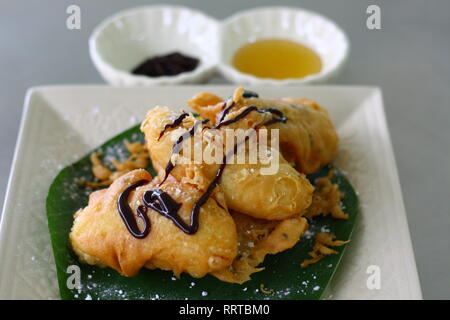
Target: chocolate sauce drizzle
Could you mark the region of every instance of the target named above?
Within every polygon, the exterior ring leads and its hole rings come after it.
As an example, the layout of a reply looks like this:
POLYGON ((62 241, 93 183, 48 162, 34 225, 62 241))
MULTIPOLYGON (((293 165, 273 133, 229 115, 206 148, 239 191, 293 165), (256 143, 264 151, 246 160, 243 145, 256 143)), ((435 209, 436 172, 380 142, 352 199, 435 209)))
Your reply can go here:
POLYGON ((281 111, 277 109, 273 108, 267 108, 265 109, 258 109, 257 112, 262 113, 271 113, 272 115, 276 115, 276 116, 269 120, 261 124, 260 126, 268 126, 272 124, 280 122, 282 123, 286 123, 287 121, 287 119, 281 111))
POLYGON ((243 95, 241 95, 245 98, 259 98, 259 94, 253 91, 248 90, 244 90, 243 95))
POLYGON ((186 232, 185 229, 181 228, 183 231, 189 234, 195 234, 198 230, 199 225, 198 220, 199 215, 201 207, 205 204, 218 184, 219 184, 224 170, 227 164, 229 159, 236 154, 240 145, 247 142, 251 135, 246 135, 242 141, 235 144, 233 150, 224 156, 221 164, 213 180, 208 186, 206 191, 195 204, 192 211, 191 216, 191 222, 189 228, 186 232))
MULTIPOLYGON (((145 192, 142 199, 145 205, 150 208, 154 210, 172 221, 178 227, 186 233, 191 234, 191 230, 190 226, 187 226, 182 219, 177 213, 181 206, 182 205, 178 203, 165 192, 159 189, 154 190, 150 190, 145 192)), ((192 219, 191 222, 192 225, 192 219)))
POLYGON ((118 208, 122 218, 129 232, 135 237, 139 239, 145 238, 148 234, 150 230, 150 224, 147 214, 147 208, 150 208, 169 219, 179 228, 187 234, 191 235, 197 233, 199 226, 199 216, 201 207, 205 204, 211 195, 215 188, 219 183, 229 158, 237 153, 238 148, 240 144, 245 142, 251 137, 247 134, 241 143, 235 145, 232 151, 225 155, 213 181, 209 185, 206 191, 194 205, 191 214, 189 226, 188 226, 178 214, 181 204, 177 203, 169 194, 159 189, 149 190, 144 193, 142 199, 145 206, 140 206, 137 208, 138 216, 145 220, 145 229, 141 232, 139 231, 131 209, 127 203, 127 199, 130 192, 139 186, 149 182, 146 180, 142 180, 135 183, 124 190, 119 197, 118 208))
POLYGON ((165 125, 158 138, 158 142, 159 141, 166 131, 166 130, 170 128, 174 128, 178 126, 182 123, 183 119, 187 117, 189 114, 185 112, 180 115, 171 123, 165 125))
MULTIPOLYGON (((226 116, 232 109, 235 105, 235 104, 233 100, 227 108, 227 102, 224 102, 223 110, 222 110, 220 114, 219 123, 223 121, 226 116)), ((259 98, 259 97, 258 93, 248 90, 244 90, 243 95, 242 93, 243 98, 259 98)))
MULTIPOLYGON (((270 125, 279 122, 283 122, 284 124, 287 120, 287 119, 281 111, 277 109, 273 108, 260 109, 256 106, 250 106, 245 109, 241 113, 234 117, 225 121, 221 120, 214 128, 214 129, 218 129, 222 127, 233 123, 238 121, 246 116, 250 113, 254 111, 264 114, 265 113, 270 113, 276 116, 271 119, 261 124, 260 126, 265 125, 270 125)), ((228 108, 223 111, 225 114, 225 112, 228 108)), ((228 107, 231 108, 232 106, 228 107)))
POLYGON ((172 153, 170 158, 166 166, 165 170, 165 174, 163 179, 160 183, 159 185, 162 185, 166 180, 168 176, 173 169, 174 165, 171 160, 172 156, 179 153, 181 149, 183 142, 185 141, 195 134, 195 132, 200 124, 205 124, 210 120, 206 119, 205 119, 201 121, 200 120, 196 121, 195 122, 193 127, 188 131, 182 134, 177 140, 174 144, 172 148, 172 153))
POLYGON ((138 216, 144 221, 144 227, 142 231, 140 231, 136 221, 133 213, 128 203, 128 197, 131 191, 135 190, 136 188, 150 182, 147 180, 140 180, 126 188, 119 196, 118 201, 118 210, 122 219, 124 222, 126 227, 131 234, 136 238, 141 239, 145 238, 148 234, 150 230, 151 225, 147 215, 147 208, 144 206, 139 206, 137 209, 138 216))
POLYGON ((235 104, 233 103, 235 102, 231 102, 229 106, 227 108, 227 103, 224 103, 224 107, 225 107, 221 112, 220 114, 219 123, 223 121, 223 120, 230 111, 231 111, 235 104))
MULTIPOLYGON (((145 238, 148 234, 150 230, 150 222, 147 215, 147 208, 150 208, 169 219, 179 228, 184 232, 191 235, 197 233, 199 226, 199 215, 201 207, 205 204, 220 181, 224 170, 230 158, 236 154, 240 145, 247 142, 251 135, 246 135, 242 141, 235 144, 233 150, 224 156, 221 164, 214 178, 208 186, 206 191, 194 205, 191 212, 190 223, 186 224, 178 214, 181 204, 177 203, 170 195, 160 189, 149 190, 144 193, 142 199, 145 206, 138 206, 137 213, 140 218, 144 220, 144 230, 141 232, 138 227, 135 219, 127 200, 129 193, 136 188, 147 183, 147 180, 138 181, 127 188, 120 194, 118 202, 118 210, 129 232, 135 237, 139 239, 145 238)), ((253 111, 261 113, 269 113, 275 116, 271 119, 255 127, 281 122, 285 123, 287 119, 281 111, 273 108, 259 109, 255 106, 250 106, 238 115, 226 121, 222 121, 213 129, 217 129, 221 127, 238 121, 253 111)), ((200 121, 196 121, 191 129, 187 132, 180 136, 173 146, 172 155, 179 152, 184 141, 193 136, 198 125, 208 123, 207 119, 200 121)), ((159 186, 163 184, 174 167, 170 159, 165 170, 165 176, 159 186)), ((178 126, 182 122, 181 116, 173 122, 178 121, 178 126)), ((228 108, 232 109, 233 103, 228 108)), ((228 109, 224 109, 224 113, 228 109)))

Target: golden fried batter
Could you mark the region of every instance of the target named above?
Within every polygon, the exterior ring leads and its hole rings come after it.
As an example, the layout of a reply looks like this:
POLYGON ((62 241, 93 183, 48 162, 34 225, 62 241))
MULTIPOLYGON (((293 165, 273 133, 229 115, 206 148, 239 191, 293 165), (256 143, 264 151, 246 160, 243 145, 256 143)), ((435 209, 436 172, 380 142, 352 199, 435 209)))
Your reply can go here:
MULTIPOLYGON (((165 270, 172 270, 176 276, 185 271, 194 277, 202 277, 209 273, 228 267, 235 258, 237 251, 237 237, 235 223, 223 204, 218 204, 219 197, 209 198, 200 211, 198 232, 192 235, 188 235, 181 230, 170 220, 149 208, 147 213, 151 223, 151 228, 148 236, 143 239, 134 238, 126 228, 119 214, 117 205, 118 197, 123 190, 132 184, 142 179, 151 180, 149 173, 143 169, 132 171, 118 178, 109 188, 91 193, 88 206, 78 211, 74 217, 74 222, 70 235, 70 241, 74 250, 82 261, 92 264, 111 267, 126 276, 133 276, 144 266, 151 268, 159 268, 165 270)), ((188 224, 192 207, 202 194, 196 189, 186 184, 181 183, 170 178, 159 188, 168 193, 174 200, 182 205, 178 213, 188 224)), ((145 190, 157 189, 157 181, 153 180, 149 184, 139 187, 131 193, 128 199, 130 206, 135 213, 145 190)), ((136 217, 139 227, 142 228, 142 221, 136 217)))
POLYGON ((211 93, 207 92, 200 92, 194 96, 194 97, 187 101, 188 106, 192 108, 193 110, 197 110, 202 107, 202 117, 208 119, 213 123, 214 123, 216 115, 222 110, 223 103, 223 99, 211 93))
MULTIPOLYGON (((274 108, 283 112, 287 119, 286 123, 275 123, 270 126, 271 129, 280 129, 280 149, 285 159, 289 162, 293 163, 300 172, 307 174, 313 173, 318 169, 333 160, 337 152, 338 142, 338 137, 335 129, 330 119, 327 111, 312 101, 304 98, 298 99, 290 98, 276 99, 244 98, 239 99, 236 95, 233 97, 234 107, 223 120, 227 120, 234 117, 243 111, 247 106, 254 105, 261 109, 270 108, 274 108)), ((215 122, 217 123, 225 106, 221 101, 212 106, 208 104, 202 105, 203 102, 210 101, 214 102, 216 100, 200 99, 193 98, 191 102, 191 107, 202 116, 204 116, 210 119, 214 119, 213 111, 217 111, 215 118, 215 122)), ((230 125, 229 128, 248 128, 265 121, 269 115, 252 112, 246 116, 243 120, 230 125)), ((242 88, 239 88, 235 91, 242 93, 242 88)))
MULTIPOLYGON (((298 172, 280 155, 278 171, 274 174, 262 175, 260 169, 269 166, 260 163, 252 164, 247 161, 243 164, 227 164, 223 173, 220 183, 228 208, 259 218, 281 220, 302 213, 311 203, 313 188, 304 175, 298 172)), ((193 127, 196 120, 193 116, 189 116, 184 119, 181 125, 174 129, 166 131, 164 135, 160 137, 165 125, 177 118, 181 114, 171 111, 165 107, 155 107, 148 112, 146 119, 140 126, 145 135, 147 145, 154 168, 162 175, 165 168, 171 157, 174 144, 182 134, 193 127)), ((220 164, 203 162, 197 163, 189 156, 192 163, 185 163, 177 164, 171 173, 177 180, 193 185, 200 190, 205 191, 219 169, 220 164)), ((200 130, 201 140, 198 144, 194 145, 195 139, 191 138, 184 143, 191 143, 193 151, 199 144, 200 153, 211 147, 215 140, 226 141, 223 137, 225 131, 221 129, 200 130)))
POLYGON ((78 183, 85 186, 94 188, 105 187, 109 186, 111 183, 119 177, 135 169, 147 168, 149 160, 149 155, 145 145, 139 142, 130 143, 127 139, 124 143, 130 155, 127 159, 121 162, 114 158, 111 159, 111 163, 116 170, 112 171, 103 164, 99 157, 102 156, 102 152, 92 153, 90 156, 90 160, 92 164, 92 172, 94 176, 99 182, 94 182, 83 180, 77 180, 78 183))
POLYGON ((338 252, 328 247, 332 246, 336 247, 337 246, 341 246, 349 242, 349 241, 334 240, 335 236, 329 233, 319 232, 316 236, 315 243, 311 252, 309 252, 311 259, 306 259, 301 263, 301 267, 304 268, 312 264, 316 263, 324 258, 329 255, 335 254, 338 252))
MULTIPOLYGON (((71 245, 81 261, 94 265, 113 268, 125 276, 134 276, 142 267, 170 270, 177 276, 184 272, 194 277, 202 277, 209 273, 223 281, 240 284, 250 280, 250 275, 263 269, 260 265, 268 254, 276 254, 295 246, 309 225, 303 215, 310 218, 320 214, 330 214, 337 218, 347 218, 340 207, 341 194, 328 177, 317 180, 318 189, 314 194, 314 202, 311 207, 314 189, 305 176, 332 161, 337 151, 338 137, 326 111, 308 99, 274 99, 244 98, 244 88, 238 88, 227 102, 212 93, 201 92, 187 102, 190 107, 200 113, 202 119, 172 111, 165 107, 156 107, 149 111, 140 128, 145 135, 148 153, 142 145, 126 144, 132 156, 122 163, 113 159, 112 164, 117 171, 113 172, 103 165, 98 154, 91 154, 93 172, 98 181, 96 186, 107 186, 112 182, 109 188, 93 192, 90 196, 88 206, 75 213, 70 238, 71 245), (160 189, 181 205, 178 214, 189 226, 193 207, 206 192, 219 171, 219 167, 223 169, 220 181, 200 209, 198 231, 187 235, 168 218, 148 207, 147 213, 151 226, 150 232, 145 237, 135 238, 127 228, 118 210, 118 199, 124 190, 138 181, 145 180, 150 181, 130 192, 127 201, 141 231, 145 223, 138 217, 137 208, 143 205, 142 197, 146 191, 160 189), (270 146, 262 151, 273 157, 279 156, 278 169, 274 174, 264 175, 262 171, 268 164, 250 162, 247 154, 243 164, 228 163, 223 167, 221 161, 210 162, 204 159, 193 159, 197 153, 217 155, 219 144, 222 152, 220 159, 234 147, 226 144, 226 129, 258 129, 279 129, 280 152, 270 146), (240 115, 250 104, 261 110, 253 110, 241 119, 226 126, 214 128, 221 120, 226 121, 240 115), (174 146, 181 136, 194 152, 188 155, 174 151, 174 146), (138 168, 147 166, 148 154, 159 175, 153 180, 147 171, 138 168), (261 109, 279 109, 287 119, 286 123, 270 121, 278 113, 261 109), (185 133, 203 121, 197 141, 185 133), (168 162, 175 164, 167 176, 166 171, 168 162), (188 158, 189 162, 179 163, 182 157, 188 158), (226 108, 228 113, 221 114, 226 108), (177 125, 172 125, 178 119, 177 125)), ((318 234, 310 259, 303 262, 303 267, 336 252, 328 247, 345 244, 326 235, 318 234)), ((248 152, 249 145, 244 144, 244 150, 248 152)), ((255 140, 260 147, 262 140, 255 140)))
POLYGON ((237 228, 238 238, 238 255, 230 267, 211 273, 216 277, 223 281, 242 284, 246 281, 250 280, 250 275, 265 268, 257 268, 263 261, 267 254, 275 254, 293 247, 299 240, 308 227, 307 220, 301 217, 290 218, 282 221, 272 221, 253 218, 236 212, 231 212, 237 228))
POLYGON ((342 210, 341 204, 344 194, 339 191, 339 186, 335 184, 331 180, 334 174, 334 170, 331 170, 327 176, 323 177, 317 179, 315 183, 315 189, 313 195, 313 199, 311 205, 305 210, 304 216, 308 218, 312 218, 316 216, 326 216, 330 215, 336 219, 348 219, 349 215, 342 210))

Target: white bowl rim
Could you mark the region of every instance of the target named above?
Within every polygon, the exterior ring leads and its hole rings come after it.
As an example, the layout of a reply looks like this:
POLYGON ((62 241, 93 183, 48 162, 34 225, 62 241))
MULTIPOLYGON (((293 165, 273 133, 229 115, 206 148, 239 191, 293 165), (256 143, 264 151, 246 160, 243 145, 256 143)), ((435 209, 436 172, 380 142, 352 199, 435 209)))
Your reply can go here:
POLYGON ((227 72, 232 73, 235 78, 241 79, 248 83, 251 83, 255 85, 275 85, 302 84, 314 82, 319 82, 328 79, 337 73, 342 67, 347 60, 350 50, 350 43, 347 35, 339 25, 329 18, 317 12, 300 7, 288 6, 259 6, 256 7, 239 11, 221 21, 220 25, 219 58, 219 64, 218 66, 223 75, 227 72), (303 12, 320 18, 336 28, 337 32, 342 35, 344 42, 344 49, 341 60, 331 69, 326 72, 320 72, 316 74, 309 75, 302 78, 290 78, 284 79, 262 78, 256 77, 252 75, 241 72, 227 63, 224 63, 222 57, 222 47, 223 30, 225 26, 230 24, 239 18, 245 16, 264 11, 284 11, 303 12))
POLYGON ((113 65, 103 59, 97 50, 96 43, 97 38, 106 27, 112 23, 126 16, 136 14, 145 10, 159 10, 164 9, 181 10, 185 10, 202 16, 214 23, 219 29, 220 25, 219 20, 203 12, 203 11, 180 5, 168 5, 156 4, 154 5, 146 5, 134 7, 119 11, 114 14, 107 17, 96 26, 89 37, 89 52, 92 60, 95 66, 102 75, 105 72, 114 74, 122 78, 137 81, 144 85, 156 85, 159 83, 164 83, 173 84, 180 83, 212 71, 217 67, 218 61, 205 65, 200 64, 199 67, 189 72, 184 72, 174 76, 162 76, 153 78, 142 75, 137 75, 118 69, 113 65))

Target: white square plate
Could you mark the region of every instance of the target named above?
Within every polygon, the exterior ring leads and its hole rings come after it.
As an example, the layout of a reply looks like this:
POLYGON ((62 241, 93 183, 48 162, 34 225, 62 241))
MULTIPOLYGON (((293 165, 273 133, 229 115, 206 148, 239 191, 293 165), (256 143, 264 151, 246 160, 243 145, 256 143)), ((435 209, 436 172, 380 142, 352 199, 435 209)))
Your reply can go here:
MULTIPOLYGON (((231 96, 234 86, 196 86, 133 88, 116 88, 104 86, 56 86, 34 88, 28 92, 2 216, 0 232, 0 299, 58 299, 59 295, 45 209, 45 201, 49 186, 59 170, 75 161, 106 140, 141 120, 149 108, 158 104, 180 109, 186 107, 185 101, 198 91, 211 91, 224 97, 231 96)), ((380 89, 361 87, 316 86, 312 87, 260 87, 248 88, 259 93, 263 97, 308 97, 328 109, 338 129, 341 140, 340 150, 336 163, 347 175, 359 194, 362 212, 357 222, 352 241, 347 250, 330 287, 327 298, 340 299, 421 299, 421 291, 406 218, 397 171, 385 118, 380 89), (367 284, 370 279, 371 265, 379 268, 381 280, 379 289, 369 289, 367 284)))

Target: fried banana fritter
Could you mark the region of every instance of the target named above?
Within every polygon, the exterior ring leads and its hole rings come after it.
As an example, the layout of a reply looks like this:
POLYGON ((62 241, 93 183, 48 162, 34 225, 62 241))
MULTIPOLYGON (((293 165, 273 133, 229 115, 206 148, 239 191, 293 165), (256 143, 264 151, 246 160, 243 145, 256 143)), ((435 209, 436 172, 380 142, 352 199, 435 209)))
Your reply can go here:
MULTIPOLYGON (((70 235, 70 241, 74 250, 82 261, 91 264, 110 267, 116 270, 124 276, 133 276, 144 266, 151 268, 159 268, 165 270, 172 270, 176 276, 185 271, 194 277, 202 277, 207 274, 229 266, 237 254, 237 235, 235 223, 223 204, 219 206, 220 198, 209 198, 200 211, 198 232, 192 235, 186 234, 181 230, 170 220, 155 211, 148 209, 147 214, 151 223, 151 228, 147 237, 140 239, 133 237, 127 229, 118 212, 117 205, 118 197, 123 190, 132 184, 143 179, 152 180, 148 172, 144 170, 134 170, 118 178, 109 188, 91 193, 88 206, 78 211, 74 217, 74 222, 70 235)), ((158 187, 158 181, 154 180, 147 184, 138 188, 129 195, 128 201, 131 208, 135 213, 145 191, 157 188, 164 190, 175 200, 182 205, 178 214, 189 224, 192 207, 202 193, 193 187, 179 182, 169 178, 162 186, 158 187)), ((138 224, 142 230, 142 220, 136 217, 138 224)))
MULTIPOLYGON (((306 174, 312 173, 333 160, 337 153, 338 141, 338 136, 335 128, 329 117, 328 112, 313 101, 306 99, 285 98, 281 99, 261 99, 257 97, 244 98, 244 92, 242 88, 237 88, 232 99, 233 105, 230 111, 222 120, 226 121, 240 113, 248 106, 255 106, 261 109, 272 108, 280 110, 288 120, 284 123, 275 123, 270 126, 271 129, 279 129, 280 143, 281 152, 287 161, 294 164, 297 170, 306 174)), ((207 118, 217 124, 222 116, 222 111, 228 106, 222 100, 206 98, 209 93, 202 93, 189 100, 188 104, 203 117, 207 118), (216 101, 215 105, 208 105, 216 101)), ((241 121, 231 124, 228 128, 246 128, 265 121, 269 115, 254 112, 249 114, 241 121)))
MULTIPOLYGON (((252 164, 247 161, 243 164, 231 163, 226 165, 220 183, 227 205, 231 209, 259 218, 281 220, 302 213, 311 203, 313 188, 305 176, 294 169, 283 157, 279 154, 279 167, 276 173, 267 175, 261 174, 261 169, 269 166, 261 163, 252 164)), ((171 157, 174 143, 188 130, 192 128, 196 119, 191 115, 184 118, 182 123, 177 128, 167 131, 161 136, 165 126, 181 115, 180 113, 174 112, 165 107, 156 107, 149 111, 145 120, 140 127, 145 135, 147 145, 153 165, 162 175, 165 168, 171 157)), ((190 154, 189 163, 177 163, 170 173, 178 180, 193 185, 197 188, 204 191, 217 173, 221 164, 200 162, 196 163, 190 154)), ((213 141, 225 141, 223 130, 212 129, 200 130, 201 138, 200 147, 193 137, 184 143, 192 143, 191 149, 199 147, 201 154, 207 148, 212 148, 213 141), (210 135, 221 135, 215 139, 210 135)))

